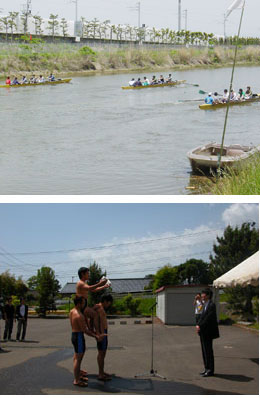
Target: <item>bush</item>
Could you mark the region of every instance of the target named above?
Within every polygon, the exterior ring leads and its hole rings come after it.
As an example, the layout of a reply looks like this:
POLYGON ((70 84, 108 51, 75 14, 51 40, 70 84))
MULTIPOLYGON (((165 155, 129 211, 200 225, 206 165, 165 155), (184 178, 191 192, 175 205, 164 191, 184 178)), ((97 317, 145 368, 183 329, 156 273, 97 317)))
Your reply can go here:
POLYGON ((135 316, 139 314, 140 314, 140 312, 139 307, 141 303, 141 299, 139 298, 134 299, 132 295, 130 294, 128 294, 123 300, 123 302, 126 308, 130 313, 131 316, 135 316))
POLYGON ((80 48, 79 53, 84 56, 91 56, 92 61, 93 60, 96 59, 96 54, 97 56, 96 52, 89 47, 87 46, 85 46, 80 48))

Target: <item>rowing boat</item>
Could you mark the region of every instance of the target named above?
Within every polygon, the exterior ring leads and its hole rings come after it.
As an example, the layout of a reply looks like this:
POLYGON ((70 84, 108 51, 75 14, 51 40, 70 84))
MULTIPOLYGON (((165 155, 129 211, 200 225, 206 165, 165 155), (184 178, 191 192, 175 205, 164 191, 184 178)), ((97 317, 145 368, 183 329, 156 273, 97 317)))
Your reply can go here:
POLYGON ((63 79, 52 81, 46 81, 42 83, 28 83, 24 84, 10 85, 0 85, 0 88, 12 88, 25 87, 29 87, 47 85, 53 85, 65 83, 69 83, 72 79, 68 78, 64 79, 63 79))
POLYGON ((141 89, 150 88, 154 88, 163 87, 174 86, 182 84, 186 82, 186 80, 177 80, 177 81, 166 83, 156 84, 152 84, 145 86, 122 86, 122 89, 127 90, 141 89))
MULTIPOLYGON (((218 167, 218 163, 221 149, 221 145, 216 143, 209 143, 209 144, 195 148, 187 153, 193 172, 201 174, 210 172, 216 170, 218 167)), ((237 144, 226 146, 224 145, 221 159, 221 163, 220 167, 223 169, 234 169, 238 168, 255 153, 260 152, 260 146, 257 147, 253 146, 244 146, 237 144)))
MULTIPOLYGON (((230 106, 239 105, 243 105, 255 102, 259 102, 260 100, 260 94, 258 94, 258 95, 250 99, 239 101, 231 101, 229 102, 230 106)), ((199 108, 205 110, 211 110, 219 108, 227 107, 227 103, 217 103, 212 105, 208 104, 205 104, 199 105, 199 108)))

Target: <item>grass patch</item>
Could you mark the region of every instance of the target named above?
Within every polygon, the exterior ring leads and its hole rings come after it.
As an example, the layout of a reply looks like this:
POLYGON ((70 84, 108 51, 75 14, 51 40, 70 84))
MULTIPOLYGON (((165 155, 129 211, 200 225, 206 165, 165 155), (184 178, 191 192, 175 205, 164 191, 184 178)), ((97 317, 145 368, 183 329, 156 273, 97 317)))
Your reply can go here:
MULTIPOLYGON (((0 43, 0 74, 17 74, 28 71, 43 72, 47 66, 49 71, 56 72, 60 71, 65 72, 79 72, 98 69, 99 71, 126 70, 140 70, 144 68, 171 68, 175 69, 187 67, 223 67, 231 64, 233 60, 234 50, 218 46, 214 48, 189 48, 181 47, 177 49, 166 49, 159 46, 155 49, 149 49, 144 47, 134 48, 114 49, 109 47, 99 48, 92 48, 85 46, 79 47, 71 43, 33 43, 19 44, 15 42, 11 44, 0 43)), ((255 46, 238 49, 238 60, 237 64, 258 64, 260 59, 260 48, 255 46)))
POLYGON ((256 329, 254 330, 259 330, 259 322, 255 322, 254 324, 249 325, 249 328, 256 329))
POLYGON ((229 172, 224 174, 222 178, 217 182, 210 180, 208 184, 202 189, 205 191, 200 193, 209 193, 215 195, 260 195, 260 154, 256 154, 249 160, 247 164, 242 167, 239 171, 230 170, 229 172))
POLYGON ((234 320, 227 315, 223 313, 220 313, 219 316, 219 324, 224 325, 232 325, 234 322, 234 320))

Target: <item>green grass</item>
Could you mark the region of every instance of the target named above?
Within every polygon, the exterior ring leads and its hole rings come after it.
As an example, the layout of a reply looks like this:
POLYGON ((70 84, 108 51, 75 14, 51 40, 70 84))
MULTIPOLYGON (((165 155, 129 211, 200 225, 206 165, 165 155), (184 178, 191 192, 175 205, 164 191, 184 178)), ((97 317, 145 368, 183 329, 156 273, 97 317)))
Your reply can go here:
MULTIPOLYGON (((169 68, 173 69, 201 67, 218 67, 230 65, 233 62, 234 50, 222 47, 208 48, 181 48, 174 50, 157 47, 156 49, 140 48, 134 48, 130 47, 121 49, 106 47, 92 49, 86 46, 80 47, 67 43, 37 43, 39 44, 0 43, 0 73, 4 76, 7 74, 14 75, 23 72, 33 72, 38 73, 47 71, 58 72, 83 72, 97 70, 102 71, 125 70, 133 70, 169 68)), ((259 64, 260 54, 260 48, 256 46, 239 49, 238 53, 237 64, 259 64)))
POLYGON ((259 322, 255 322, 254 324, 250 325, 249 324, 249 328, 256 329, 254 330, 259 330, 259 322))
POLYGON ((200 193, 209 193, 213 195, 260 195, 260 154, 257 154, 252 157, 250 161, 237 172, 230 170, 227 174, 227 171, 217 182, 209 179, 207 184, 201 189, 200 193))

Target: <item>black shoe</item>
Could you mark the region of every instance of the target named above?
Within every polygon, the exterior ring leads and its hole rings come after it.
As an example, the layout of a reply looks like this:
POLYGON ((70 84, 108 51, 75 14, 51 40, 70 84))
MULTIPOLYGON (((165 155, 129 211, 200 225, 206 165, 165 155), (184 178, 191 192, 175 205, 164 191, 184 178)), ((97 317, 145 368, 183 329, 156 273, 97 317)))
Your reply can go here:
POLYGON ((208 371, 204 373, 205 374, 201 376, 203 377, 209 377, 214 376, 214 372, 210 371, 208 371))
POLYGON ((204 370, 204 371, 200 373, 198 373, 202 376, 208 371, 204 370))

